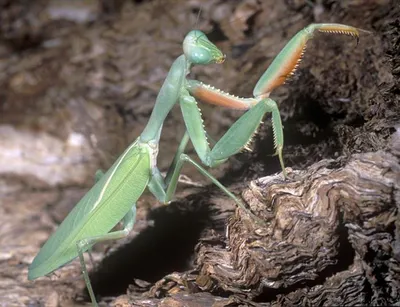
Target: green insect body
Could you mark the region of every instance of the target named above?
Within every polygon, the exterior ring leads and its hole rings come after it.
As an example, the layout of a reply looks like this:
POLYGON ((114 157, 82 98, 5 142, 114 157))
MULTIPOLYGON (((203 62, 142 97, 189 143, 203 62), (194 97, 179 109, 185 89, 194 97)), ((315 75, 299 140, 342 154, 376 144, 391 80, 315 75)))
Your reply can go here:
POLYGON ((202 164, 209 167, 216 166, 246 147, 266 113, 271 112, 273 132, 276 150, 282 169, 283 176, 286 177, 282 154, 283 144, 283 130, 280 115, 276 102, 269 98, 269 94, 277 87, 284 83, 296 68, 302 56, 307 42, 316 31, 346 34, 358 37, 358 29, 349 26, 337 24, 312 24, 298 33, 278 55, 260 79, 254 90, 254 98, 244 98, 236 97, 195 80, 186 79, 192 65, 205 65, 224 62, 225 56, 201 31, 190 31, 183 41, 184 54, 175 60, 158 95, 149 121, 141 135, 128 147, 104 175, 96 174, 96 183, 78 203, 40 250, 29 268, 28 278, 33 279, 47 275, 73 260, 79 257, 85 282, 93 305, 98 305, 89 279, 83 256, 84 252, 98 242, 126 237, 133 227, 136 214, 136 202, 146 188, 161 202, 168 203, 173 197, 184 161, 190 163, 235 201, 237 205, 258 222, 262 222, 247 209, 243 203, 200 165, 184 153, 187 144, 190 139, 202 164), (180 104, 186 128, 185 133, 165 178, 157 167, 158 146, 164 120, 176 102, 180 104), (211 150, 208 143, 200 110, 197 105, 197 99, 210 104, 248 111, 234 123, 211 150), (123 230, 110 232, 116 224, 122 220, 123 230))
POLYGON ((145 144, 140 144, 136 141, 124 152, 114 164, 97 182, 73 209, 57 230, 44 245, 34 260, 30 267, 28 279, 33 279, 47 274, 76 258, 78 254, 76 243, 88 237, 94 237, 107 233, 119 222, 120 222, 132 206, 142 194, 148 184, 150 177, 150 155, 151 149, 145 144), (114 205, 117 199, 118 206, 114 205))

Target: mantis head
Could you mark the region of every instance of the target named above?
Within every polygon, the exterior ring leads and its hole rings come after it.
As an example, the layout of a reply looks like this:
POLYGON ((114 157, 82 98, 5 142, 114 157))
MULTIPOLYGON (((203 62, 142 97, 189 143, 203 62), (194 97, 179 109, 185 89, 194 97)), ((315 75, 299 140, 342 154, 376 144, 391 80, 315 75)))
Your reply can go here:
POLYGON ((207 37, 204 33, 198 30, 191 30, 186 36, 183 43, 183 47, 184 53, 186 57, 190 63, 200 65, 204 65, 216 63, 221 63, 225 61, 225 56, 207 37))

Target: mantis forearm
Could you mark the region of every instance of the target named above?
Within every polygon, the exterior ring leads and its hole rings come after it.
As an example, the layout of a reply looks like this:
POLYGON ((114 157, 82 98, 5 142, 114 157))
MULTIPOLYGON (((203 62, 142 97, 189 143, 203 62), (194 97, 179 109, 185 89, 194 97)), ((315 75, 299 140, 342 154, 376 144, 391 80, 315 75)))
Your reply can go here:
POLYGON ((255 87, 253 93, 254 97, 268 97, 273 90, 283 84, 291 74, 292 75, 297 68, 305 51, 307 42, 313 37, 316 31, 341 34, 353 36, 358 39, 359 33, 358 29, 350 26, 339 24, 311 24, 299 32, 290 40, 276 57, 265 72, 260 78, 255 87))
POLYGON ((206 84, 196 80, 188 80, 187 85, 187 89, 191 95, 204 102, 229 108, 231 109, 246 110, 257 104, 258 100, 251 98, 241 98, 230 94, 206 84))
POLYGON ((191 140, 199 157, 205 165, 212 167, 224 162, 226 159, 240 151, 250 141, 266 112, 271 111, 270 100, 259 100, 254 106, 235 122, 219 141, 215 145, 211 150, 207 140, 200 111, 194 97, 190 95, 188 91, 183 90, 180 100, 181 108, 187 130, 191 140))

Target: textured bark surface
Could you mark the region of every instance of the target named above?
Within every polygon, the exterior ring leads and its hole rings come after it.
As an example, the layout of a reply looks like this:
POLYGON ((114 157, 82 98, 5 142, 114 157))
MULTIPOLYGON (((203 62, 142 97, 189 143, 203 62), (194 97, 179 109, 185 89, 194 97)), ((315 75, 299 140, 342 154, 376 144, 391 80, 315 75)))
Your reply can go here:
MULTIPOLYGON (((27 282, 27 269, 40 247, 92 184, 96 168, 107 168, 127 145, 142 131, 154 104, 155 98, 172 62, 181 52, 181 42, 186 32, 195 27, 205 31, 228 56, 225 64, 194 68, 193 77, 240 96, 250 96, 254 85, 277 53, 296 32, 312 22, 341 22, 373 32, 369 35, 363 32, 358 45, 349 37, 316 35, 292 81, 272 94, 281 109, 285 135, 284 158, 288 167, 289 181, 283 181, 273 146, 268 116, 254 140, 252 152, 243 152, 212 172, 232 191, 241 196, 249 208, 265 221, 265 225, 257 225, 192 168, 184 168, 189 180, 181 184, 175 201, 164 207, 147 193, 138 201, 138 215, 134 231, 128 239, 96 246, 93 252, 95 268, 88 262, 95 291, 104 306, 239 306, 394 305, 400 301, 400 90, 400 7, 395 0, 352 1, 255 1, 126 1, 88 1, 83 4, 60 0, 26 1, 0 1, 0 306, 80 306, 89 304, 77 260, 48 277, 27 282)), ((184 129, 181 112, 177 107, 165 122, 160 147, 159 165, 163 171, 168 167, 184 129)), ((217 140, 242 112, 201 105, 207 131, 217 140)))
POLYGON ((299 305, 390 305, 400 301, 399 259, 397 222, 400 197, 400 178, 399 157, 380 151, 375 153, 355 154, 342 166, 335 160, 323 160, 302 171, 293 171, 289 176, 293 179, 289 184, 274 176, 261 178, 252 182, 249 189, 243 191, 243 197, 252 209, 268 223, 263 227, 257 225, 239 212, 229 223, 225 245, 204 243, 199 249, 197 260, 201 274, 208 276, 214 281, 211 286, 241 294, 249 299, 268 300, 270 304, 299 305))

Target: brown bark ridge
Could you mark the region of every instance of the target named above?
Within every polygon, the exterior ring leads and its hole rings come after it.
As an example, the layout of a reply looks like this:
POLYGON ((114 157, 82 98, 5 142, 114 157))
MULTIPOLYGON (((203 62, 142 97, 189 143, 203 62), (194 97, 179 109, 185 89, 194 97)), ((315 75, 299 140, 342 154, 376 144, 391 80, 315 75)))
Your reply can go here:
MULTIPOLYGON (((203 238, 196 249, 196 268, 189 274, 172 274, 155 285, 149 293, 151 297, 169 294, 170 298, 166 302, 172 306, 341 306, 365 305, 382 306, 394 305, 400 301, 400 220, 399 216, 400 200, 400 128, 392 137, 390 151, 382 151, 352 155, 348 160, 322 160, 305 170, 291 171, 289 183, 282 180, 281 176, 268 176, 252 181, 249 187, 243 191, 242 196, 253 212, 266 221, 265 226, 258 225, 246 214, 240 210, 229 220, 225 236, 203 238), (206 300, 210 292, 217 295, 212 302, 206 300), (217 297, 228 293, 230 298, 217 297), (204 296, 198 293, 194 296, 197 291, 205 291, 204 296)), ((167 306, 158 299, 153 299, 154 306, 167 306)), ((138 299, 132 306, 143 306, 138 299)))
POLYGON ((271 305, 356 305, 390 305, 399 301, 400 271, 399 239, 400 173, 399 155, 400 143, 400 130, 395 137, 397 141, 397 155, 387 152, 355 154, 341 167, 336 160, 323 160, 302 171, 291 172, 292 181, 288 184, 275 176, 261 178, 252 182, 249 189, 242 193, 250 208, 266 221, 266 227, 258 227, 245 215, 239 212, 228 223, 226 247, 204 244, 199 247, 197 260, 200 272, 213 280, 211 287, 216 287, 254 299, 271 301, 271 305))

